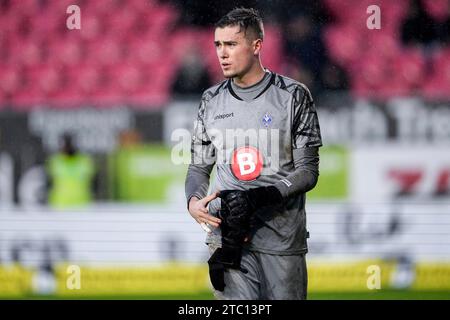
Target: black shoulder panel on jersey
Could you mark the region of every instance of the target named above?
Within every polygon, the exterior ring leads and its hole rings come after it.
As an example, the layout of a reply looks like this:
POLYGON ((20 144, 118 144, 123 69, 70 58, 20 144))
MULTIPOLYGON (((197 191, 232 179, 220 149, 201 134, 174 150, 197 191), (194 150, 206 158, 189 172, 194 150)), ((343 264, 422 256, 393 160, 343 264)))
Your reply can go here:
POLYGON ((231 95, 237 99, 243 101, 243 99, 238 96, 234 91, 232 88, 231 81, 233 80, 229 79, 227 82, 227 87, 231 95))
POLYGON ((203 96, 202 98, 206 101, 208 101, 216 96, 223 90, 224 86, 227 82, 227 80, 223 80, 222 82, 211 87, 204 91, 203 96))
POLYGON ((286 90, 287 87, 286 86, 285 81, 284 81, 282 76, 278 75, 276 75, 276 77, 279 83, 279 87, 284 90, 286 90))
POLYGON ((227 80, 223 80, 217 88, 212 97, 214 97, 220 93, 221 89, 223 89, 223 88, 227 82, 227 80))
POLYGON ((269 82, 265 88, 253 99, 256 99, 269 89, 271 85, 273 85, 275 81, 275 78, 276 74, 274 73, 272 73, 271 78, 269 82))

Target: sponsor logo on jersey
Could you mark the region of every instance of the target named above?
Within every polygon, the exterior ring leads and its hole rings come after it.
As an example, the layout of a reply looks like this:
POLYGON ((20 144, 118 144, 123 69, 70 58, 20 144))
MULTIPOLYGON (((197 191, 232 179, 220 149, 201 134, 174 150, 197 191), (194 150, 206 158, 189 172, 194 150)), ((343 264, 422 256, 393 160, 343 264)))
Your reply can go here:
POLYGON ((271 118, 270 114, 267 113, 263 116, 262 121, 264 126, 267 127, 271 124, 272 120, 272 116, 271 118))
POLYGON ((260 175, 262 171, 263 167, 263 158, 261 152, 257 148, 249 146, 244 146, 246 147, 241 147, 234 150, 232 158, 231 169, 233 173, 236 178, 242 181, 249 181, 257 179, 260 175))

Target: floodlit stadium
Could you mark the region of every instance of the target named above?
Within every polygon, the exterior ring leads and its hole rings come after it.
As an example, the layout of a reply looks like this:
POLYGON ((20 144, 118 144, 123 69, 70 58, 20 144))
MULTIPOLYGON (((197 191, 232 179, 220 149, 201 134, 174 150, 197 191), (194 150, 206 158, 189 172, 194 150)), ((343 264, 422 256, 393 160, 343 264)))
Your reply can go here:
MULTIPOLYGON (((214 299, 207 263, 210 256, 202 227, 189 215, 185 190, 186 175, 191 159, 192 135, 203 91, 224 80, 214 42, 214 23, 235 7, 257 8, 264 20, 264 38, 261 59, 263 67, 304 84, 311 92, 318 115, 323 145, 320 149, 320 173, 317 186, 306 194, 308 299, 450 299, 450 87, 450 2, 446 0, 251 0, 247 1, 117 0, 93 1, 85 0, 0 0, 0 299, 214 299)), ((274 119, 266 113, 261 120, 267 128, 274 119)), ((231 112, 218 115, 219 119, 232 118, 231 112)), ((215 178, 216 167, 211 174, 211 185, 215 178)))

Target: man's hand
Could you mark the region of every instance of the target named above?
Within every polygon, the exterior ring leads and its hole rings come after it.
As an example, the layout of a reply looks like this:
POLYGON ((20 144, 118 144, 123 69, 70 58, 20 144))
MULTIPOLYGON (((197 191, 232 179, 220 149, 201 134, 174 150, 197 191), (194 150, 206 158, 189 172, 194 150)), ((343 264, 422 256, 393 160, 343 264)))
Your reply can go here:
POLYGON ((200 224, 208 224, 212 226, 217 228, 221 222, 221 220, 209 214, 207 207, 208 203, 217 197, 219 193, 215 192, 205 198, 199 199, 195 196, 190 199, 189 204, 189 208, 188 210, 191 216, 200 224))

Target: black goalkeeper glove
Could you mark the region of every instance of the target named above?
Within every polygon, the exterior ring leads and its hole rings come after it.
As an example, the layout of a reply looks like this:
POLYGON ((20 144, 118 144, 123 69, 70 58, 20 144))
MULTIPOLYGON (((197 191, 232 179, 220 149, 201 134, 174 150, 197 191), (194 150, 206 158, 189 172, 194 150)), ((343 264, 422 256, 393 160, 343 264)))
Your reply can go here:
POLYGON ((219 216, 221 219, 222 247, 217 249, 208 261, 210 278, 213 286, 216 290, 223 291, 225 286, 224 277, 224 273, 227 268, 240 270, 245 273, 248 271, 241 267, 242 247, 245 238, 248 234, 252 223, 253 215, 258 208, 271 205, 279 205, 283 201, 281 193, 273 186, 251 189, 247 191, 229 190, 225 190, 220 192, 219 196, 222 200, 222 207, 219 216))
POLYGON ((269 186, 267 187, 260 187, 244 191, 236 190, 225 190, 220 192, 218 196, 223 200, 231 213, 230 217, 245 215, 252 216, 256 210, 266 206, 279 205, 283 202, 283 198, 279 190, 274 186, 269 186))
POLYGON ((219 291, 223 291, 225 286, 224 273, 226 269, 235 269, 240 270, 245 273, 249 272, 241 267, 242 246, 232 246, 223 244, 221 248, 217 248, 213 254, 208 261, 209 269, 209 273, 211 282, 214 288, 219 291))
POLYGON ((234 214, 230 212, 224 200, 222 200, 222 207, 218 214, 222 221, 220 226, 222 237, 222 247, 217 249, 213 254, 208 261, 210 279, 214 288, 219 291, 223 291, 225 286, 224 277, 224 273, 226 269, 235 269, 240 270, 245 273, 248 271, 241 267, 242 245, 249 230, 249 217, 247 214, 243 215, 235 211, 234 214))

